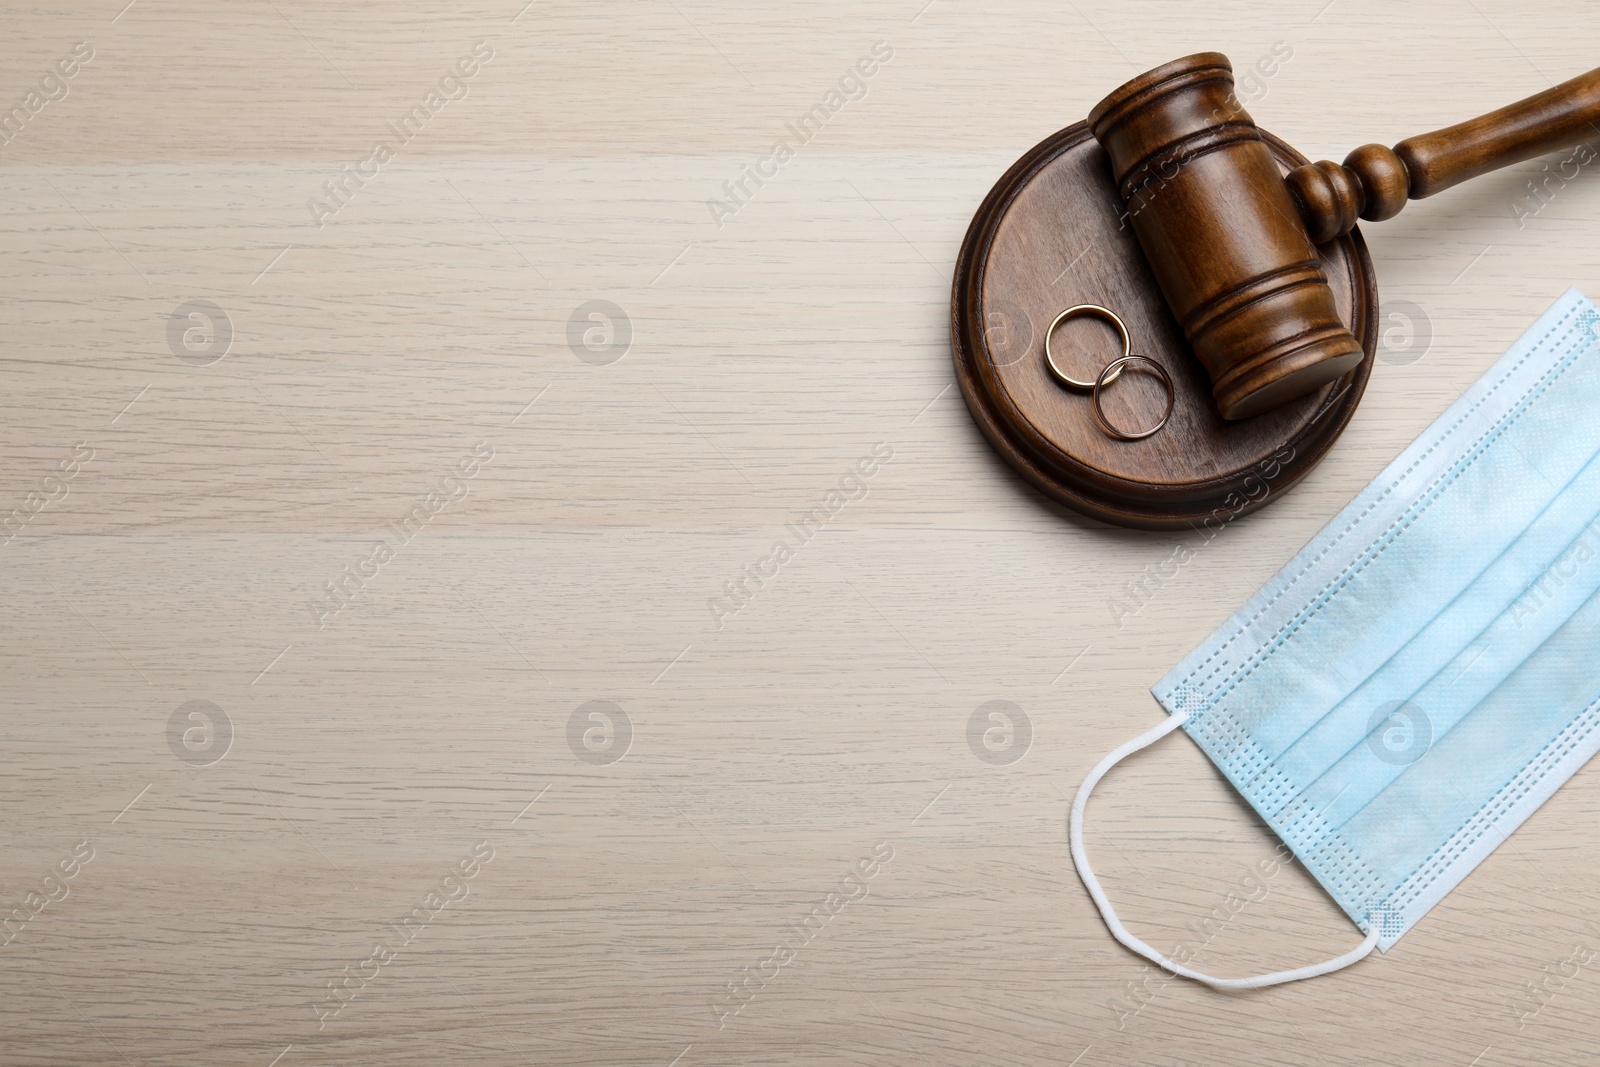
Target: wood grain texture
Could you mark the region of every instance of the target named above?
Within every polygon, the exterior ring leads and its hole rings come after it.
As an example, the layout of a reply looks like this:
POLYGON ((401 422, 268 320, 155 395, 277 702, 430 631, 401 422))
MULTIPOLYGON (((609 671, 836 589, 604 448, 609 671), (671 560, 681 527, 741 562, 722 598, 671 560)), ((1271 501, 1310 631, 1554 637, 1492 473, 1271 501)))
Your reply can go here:
MULTIPOLYGON (((874 3, 808 7, 582 4, 238 4, 96 3, 8 8, 2 102, 18 102, 81 39, 96 55, 0 149, 5 390, 0 391, 0 515, 50 497, 1 549, 0 903, 20 908, 85 840, 94 854, 0 952, 0 1063, 63 1064, 981 1064, 1578 1063, 1589 1059, 1600 1014, 1600 975, 1562 963, 1597 940, 1600 769, 1584 770, 1388 955, 1312 983, 1237 998, 1158 978, 1107 936, 1066 856, 1066 799, 1099 757, 1160 714, 1145 690, 1227 616, 1572 284, 1600 293, 1600 180, 1553 157, 1482 177, 1368 232, 1385 302, 1368 393, 1336 446, 1293 492, 1213 539, 1108 529, 1070 517, 1013 475, 975 429, 951 381, 948 322, 951 267, 971 213, 1013 160, 1134 73, 1203 47, 1230 54, 1252 115, 1313 159, 1458 121, 1587 69, 1600 15, 1578 3, 1209 5, 874 3), (483 39, 495 57, 320 229, 306 206, 483 39), (720 227, 708 208, 881 41, 894 55, 720 227), (880 841, 894 857, 719 1030, 713 1011, 880 841), (892 456, 719 628, 711 605, 882 444, 892 456), (621 360, 589 363, 568 346, 568 318, 592 299, 620 305, 633 333, 621 360), (999 699, 1028 715, 1028 751, 1011 764, 979 760, 968 738, 974 712, 999 699), (232 746, 208 766, 205 731, 169 746, 169 722, 188 701, 209 701, 232 722, 232 746), (380 564, 372 547, 432 493, 455 496, 380 564), (604 764, 605 726, 573 713, 612 701, 632 724, 626 755, 604 764), (172 313, 200 299, 226 312, 233 341, 214 363, 210 327, 172 313), (428 906, 479 841, 493 848, 461 900, 428 906), (328 985, 376 968, 345 1007, 317 1028, 328 985), (494 449, 459 494, 447 479, 481 442, 494 449), (326 583, 343 580, 349 604, 318 623, 326 583), (393 925, 420 907, 430 919, 397 949, 393 925), (1252 66, 1281 40, 1294 52, 1271 77, 1252 66), (1136 581, 1155 591, 1137 610, 1117 610, 1136 581)), ((1276 843, 1193 747, 1178 739, 1118 770, 1091 808, 1092 850, 1126 920, 1160 945, 1190 938, 1276 843)), ((1229 974, 1290 965, 1342 952, 1357 932, 1292 866, 1205 942, 1198 961, 1229 974)))

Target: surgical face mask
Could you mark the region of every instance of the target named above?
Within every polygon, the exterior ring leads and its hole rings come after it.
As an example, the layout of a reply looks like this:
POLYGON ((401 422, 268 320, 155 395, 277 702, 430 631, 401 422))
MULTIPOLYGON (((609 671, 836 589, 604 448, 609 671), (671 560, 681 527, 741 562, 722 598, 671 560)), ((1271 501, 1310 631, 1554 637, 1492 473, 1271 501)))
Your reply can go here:
POLYGON ((1252 988, 1323 974, 1394 944, 1600 748, 1600 319, 1593 304, 1571 289, 1488 373, 1393 462, 1235 615, 1151 691, 1171 717, 1109 755, 1084 782, 1070 812, 1071 851, 1081 877, 1118 941, 1173 972, 1222 988, 1252 988), (1172 962, 1124 929, 1090 867, 1082 842, 1085 806, 1095 784, 1118 760, 1181 726, 1367 936, 1357 949, 1326 963, 1254 978, 1218 979, 1172 962))

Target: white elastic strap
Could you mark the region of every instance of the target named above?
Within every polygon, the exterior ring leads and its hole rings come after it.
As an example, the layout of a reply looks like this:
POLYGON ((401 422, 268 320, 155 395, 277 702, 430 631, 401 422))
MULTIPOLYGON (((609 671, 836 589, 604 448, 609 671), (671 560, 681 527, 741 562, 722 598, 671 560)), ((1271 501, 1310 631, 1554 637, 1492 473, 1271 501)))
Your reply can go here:
POLYGON ((1189 712, 1171 715, 1162 723, 1120 746, 1105 757, 1084 780, 1072 805, 1069 828, 1072 858, 1078 873, 1111 933, 1123 945, 1169 972, 1224 990, 1256 989, 1323 975, 1349 966, 1369 954, 1376 945, 1379 933, 1378 923, 1374 921, 1364 941, 1352 951, 1328 961, 1296 969, 1243 978, 1219 978, 1177 964, 1129 932, 1123 925, 1093 872, 1083 844, 1083 823, 1086 806, 1093 789, 1110 769, 1129 755, 1146 747, 1180 727, 1189 718, 1189 712))

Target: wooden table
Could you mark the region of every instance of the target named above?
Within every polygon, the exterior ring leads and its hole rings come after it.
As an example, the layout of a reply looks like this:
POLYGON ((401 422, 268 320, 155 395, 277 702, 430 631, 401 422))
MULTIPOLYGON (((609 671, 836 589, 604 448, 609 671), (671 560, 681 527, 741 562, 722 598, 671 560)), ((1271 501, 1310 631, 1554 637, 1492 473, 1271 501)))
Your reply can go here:
MULTIPOLYGON (((1600 948, 1600 769, 1583 771, 1390 953, 1328 978, 1241 997, 1167 980, 1112 942, 1073 872, 1064 838, 1067 798, 1100 755, 1159 718, 1146 689, 1225 618, 1572 283, 1600 296, 1600 177, 1544 183, 1560 156, 1481 179, 1367 231, 1385 297, 1385 353, 1354 424, 1306 483, 1213 539, 1102 528, 1048 506, 990 453, 952 388, 947 319, 951 264, 972 210, 1010 161, 1133 73, 1198 48, 1226 50, 1241 70, 1287 47, 1293 55, 1240 89, 1256 118, 1316 160, 1473 116, 1593 66, 1600 13, 1581 3, 1257 4, 876 2, 785 7, 666 3, 212 4, 99 0, 63 11, 10 7, 2 103, 19 105, 0 150, 5 360, 0 426, 4 599, 0 904, 32 914, 0 938, 0 1062, 10 1064, 980 1064, 1577 1063, 1593 1059, 1600 977, 1572 954, 1600 948), (1130 582, 1154 591, 1125 611, 1130 582)), ((1292 966, 1343 951, 1358 934, 1298 866, 1246 883, 1277 842, 1192 745, 1177 739, 1119 771, 1092 808, 1091 847, 1130 924, 1225 974, 1292 966)))

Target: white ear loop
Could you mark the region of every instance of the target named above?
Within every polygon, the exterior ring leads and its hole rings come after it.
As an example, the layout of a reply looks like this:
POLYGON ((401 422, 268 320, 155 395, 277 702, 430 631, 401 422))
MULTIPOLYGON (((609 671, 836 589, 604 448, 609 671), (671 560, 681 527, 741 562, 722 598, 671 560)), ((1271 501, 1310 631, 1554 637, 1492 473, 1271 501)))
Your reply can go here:
POLYGON ((1244 978, 1219 978, 1177 964, 1129 932, 1123 925, 1093 872, 1083 844, 1083 823, 1086 806, 1093 789, 1110 769, 1129 755, 1146 747, 1180 727, 1189 717, 1189 711, 1171 715, 1163 722, 1112 751, 1087 776, 1075 797, 1070 814, 1069 831, 1072 859, 1079 875, 1115 939, 1131 950, 1171 973, 1223 990, 1240 990, 1261 988, 1318 976, 1347 967, 1368 955, 1377 944, 1380 929, 1377 920, 1370 921, 1370 930, 1359 947, 1334 959, 1300 968, 1244 978))

